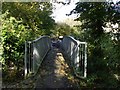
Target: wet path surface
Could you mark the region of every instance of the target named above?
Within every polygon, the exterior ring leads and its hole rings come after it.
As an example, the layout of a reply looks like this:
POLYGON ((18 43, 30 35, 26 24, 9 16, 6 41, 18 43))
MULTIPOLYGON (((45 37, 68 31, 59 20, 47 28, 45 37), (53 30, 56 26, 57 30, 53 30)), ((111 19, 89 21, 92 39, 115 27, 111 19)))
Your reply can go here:
POLYGON ((72 77, 71 70, 70 71, 69 67, 65 61, 62 54, 59 49, 53 47, 49 52, 47 56, 43 62, 38 72, 38 76, 39 75, 35 83, 35 87, 36 89, 43 88, 77 88, 76 81, 73 76, 72 77))

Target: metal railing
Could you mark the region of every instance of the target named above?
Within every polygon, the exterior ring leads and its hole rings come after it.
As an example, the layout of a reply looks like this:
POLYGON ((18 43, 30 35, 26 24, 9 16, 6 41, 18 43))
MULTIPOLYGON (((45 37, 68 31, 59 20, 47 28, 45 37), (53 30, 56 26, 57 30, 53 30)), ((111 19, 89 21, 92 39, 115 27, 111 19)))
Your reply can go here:
POLYGON ((86 76, 87 78, 87 43, 85 42, 81 42, 77 40, 70 36, 67 36, 63 38, 61 45, 65 52, 67 56, 70 60, 71 66, 73 67, 75 74, 81 76, 85 78, 86 76))
POLYGON ((51 39, 47 36, 41 36, 41 37, 35 40, 31 41, 26 41, 25 44, 25 58, 24 62, 25 66, 25 77, 29 75, 30 74, 31 74, 35 75, 37 72, 43 60, 50 49, 51 47, 51 39))

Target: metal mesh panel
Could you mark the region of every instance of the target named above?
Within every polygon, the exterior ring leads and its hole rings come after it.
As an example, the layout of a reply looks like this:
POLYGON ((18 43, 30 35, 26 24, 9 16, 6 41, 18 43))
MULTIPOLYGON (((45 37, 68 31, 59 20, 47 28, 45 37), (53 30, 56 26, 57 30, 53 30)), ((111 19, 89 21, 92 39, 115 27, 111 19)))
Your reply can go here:
POLYGON ((26 41, 25 48, 25 77, 26 75, 26 74, 30 73, 31 71, 31 73, 36 74, 44 58, 51 47, 51 42, 50 38, 46 36, 43 36, 33 41, 30 42, 32 43, 27 44, 27 43, 26 41), (28 71, 29 69, 29 72, 28 71))
POLYGON ((33 48, 33 58, 34 64, 33 62, 34 67, 33 65, 33 71, 34 73, 37 72, 38 69, 43 59, 47 53, 50 48, 50 46, 51 42, 50 42, 49 38, 45 37, 42 37, 42 38, 35 42, 34 41, 33 48))
POLYGON ((87 48, 86 50, 87 46, 87 43, 85 42, 81 42, 77 40, 70 36, 66 36, 68 37, 64 37, 62 43, 62 47, 70 60, 71 60, 71 64, 73 67, 76 73, 78 70, 80 74, 81 72, 81 76, 86 77, 87 73, 86 75, 87 71, 86 73, 87 65, 87 50, 86 52, 87 48))

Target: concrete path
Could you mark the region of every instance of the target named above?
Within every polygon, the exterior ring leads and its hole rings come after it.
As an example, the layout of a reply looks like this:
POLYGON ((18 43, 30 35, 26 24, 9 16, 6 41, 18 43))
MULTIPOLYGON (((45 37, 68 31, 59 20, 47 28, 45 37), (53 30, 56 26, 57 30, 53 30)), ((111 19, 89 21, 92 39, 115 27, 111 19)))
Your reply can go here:
POLYGON ((42 64, 39 70, 38 74, 39 74, 38 78, 35 83, 35 87, 36 89, 43 88, 77 88, 76 83, 76 81, 72 75, 68 65, 67 66, 67 62, 66 64, 62 54, 59 49, 58 49, 54 47, 50 50, 50 51, 45 59, 42 64))

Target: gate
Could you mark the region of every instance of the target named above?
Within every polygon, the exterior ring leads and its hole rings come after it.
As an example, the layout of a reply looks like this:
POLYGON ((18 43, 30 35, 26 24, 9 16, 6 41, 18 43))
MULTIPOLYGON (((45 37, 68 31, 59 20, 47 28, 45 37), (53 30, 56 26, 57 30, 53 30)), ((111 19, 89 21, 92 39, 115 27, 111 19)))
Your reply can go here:
POLYGON ((31 41, 29 41, 25 42, 25 62, 24 60, 25 66, 25 78, 28 74, 28 76, 32 74, 34 74, 34 76, 37 72, 44 58, 50 49, 51 47, 51 39, 47 36, 41 36, 41 37, 35 40, 31 41))

